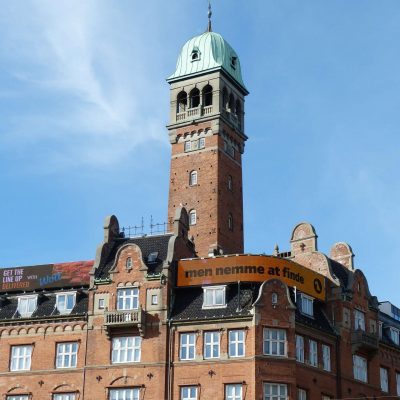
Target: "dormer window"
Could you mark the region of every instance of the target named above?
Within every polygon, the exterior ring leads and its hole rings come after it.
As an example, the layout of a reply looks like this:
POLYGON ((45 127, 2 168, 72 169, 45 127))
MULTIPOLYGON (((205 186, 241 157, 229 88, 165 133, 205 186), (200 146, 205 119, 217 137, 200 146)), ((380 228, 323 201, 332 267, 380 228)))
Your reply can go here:
POLYGON ((234 69, 236 69, 237 63, 237 57, 233 56, 231 58, 231 67, 234 69))
POLYGON ((203 308, 217 308, 226 307, 226 286, 211 286, 207 287, 203 287, 203 308))
POLYGON ((400 343, 400 331, 398 329, 391 327, 390 328, 390 336, 392 341, 397 345, 399 345, 400 343))
POLYGON ((127 270, 131 270, 132 268, 132 258, 130 257, 129 256, 126 260, 125 266, 127 270))
POLYGON ((308 296, 303 293, 301 293, 300 296, 300 311, 304 314, 309 316, 313 316, 313 303, 314 299, 312 297, 308 296))
POLYGON ((60 314, 67 314, 71 313, 71 312, 74 307, 76 303, 76 293, 74 292, 72 293, 61 293, 57 294, 56 307, 60 314))
POLYGON ((191 60, 192 62, 197 61, 200 59, 200 52, 198 48, 194 48, 191 54, 191 60))
POLYGON ((22 317, 30 317, 36 309, 37 307, 37 295, 32 295, 28 296, 18 297, 18 312, 21 316, 22 317))

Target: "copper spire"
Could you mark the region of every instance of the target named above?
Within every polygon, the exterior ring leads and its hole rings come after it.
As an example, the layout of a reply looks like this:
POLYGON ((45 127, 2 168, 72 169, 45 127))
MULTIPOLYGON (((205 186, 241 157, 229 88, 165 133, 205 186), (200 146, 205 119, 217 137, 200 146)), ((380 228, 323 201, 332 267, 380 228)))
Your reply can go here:
POLYGON ((212 15, 211 4, 210 0, 209 0, 208 11, 208 27, 207 31, 210 32, 212 31, 211 19, 212 15))

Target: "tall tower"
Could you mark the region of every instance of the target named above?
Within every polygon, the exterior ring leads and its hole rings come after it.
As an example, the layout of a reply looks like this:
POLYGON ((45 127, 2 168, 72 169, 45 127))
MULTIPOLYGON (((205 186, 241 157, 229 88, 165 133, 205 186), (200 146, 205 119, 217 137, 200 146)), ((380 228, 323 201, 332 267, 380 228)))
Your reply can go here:
POLYGON ((242 253, 244 248, 243 239, 242 155, 247 137, 244 132, 244 98, 248 93, 242 79, 239 59, 237 54, 221 35, 211 31, 211 21, 206 32, 187 41, 180 52, 175 73, 167 79, 170 86, 170 119, 168 127, 170 142, 172 146, 169 193, 168 220, 172 221, 177 207, 184 206, 189 213, 190 233, 193 238, 198 256, 206 256, 212 254, 223 254, 242 253))

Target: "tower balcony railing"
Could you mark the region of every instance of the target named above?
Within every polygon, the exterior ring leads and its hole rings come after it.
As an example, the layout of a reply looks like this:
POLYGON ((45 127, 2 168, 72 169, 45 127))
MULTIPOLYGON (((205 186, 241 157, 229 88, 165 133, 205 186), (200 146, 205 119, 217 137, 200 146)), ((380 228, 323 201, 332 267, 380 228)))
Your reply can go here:
POLYGON ((361 329, 358 329, 352 332, 351 339, 352 346, 354 351, 362 350, 368 353, 373 354, 378 350, 379 346, 379 340, 377 334, 368 333, 361 329))
POLYGON ((190 108, 185 111, 181 111, 176 113, 176 122, 182 122, 186 120, 190 120, 213 114, 214 110, 213 105, 208 106, 204 106, 200 105, 198 107, 190 108))
POLYGON ((104 316, 104 325, 108 333, 113 328, 120 328, 137 327, 139 331, 141 336, 144 336, 145 318, 145 313, 141 307, 137 310, 125 310, 105 311, 104 316))

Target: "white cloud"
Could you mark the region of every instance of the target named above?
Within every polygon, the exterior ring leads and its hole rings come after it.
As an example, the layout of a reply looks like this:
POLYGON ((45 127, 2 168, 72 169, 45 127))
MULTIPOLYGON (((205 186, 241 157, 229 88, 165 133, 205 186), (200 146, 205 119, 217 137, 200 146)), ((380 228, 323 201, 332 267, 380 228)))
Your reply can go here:
MULTIPOLYGON (((15 88, 5 91, 18 99, 18 106, 14 109, 8 108, 6 121, 1 128, 0 151, 8 151, 26 146, 26 151, 30 151, 27 145, 40 147, 49 159, 57 160, 57 167, 63 167, 80 162, 96 166, 111 164, 127 155, 146 139, 163 140, 167 136, 163 128, 167 116, 166 109, 154 107, 154 99, 164 96, 162 85, 150 78, 146 44, 140 41, 140 29, 147 21, 142 21, 139 25, 131 24, 130 16, 119 13, 112 2, 31 0, 31 1, 8 4, 0 22, 1 35, 0 48, 3 55, 1 61, 15 88)), ((0 106, 0 113, 5 113, 4 109, 0 106)))

